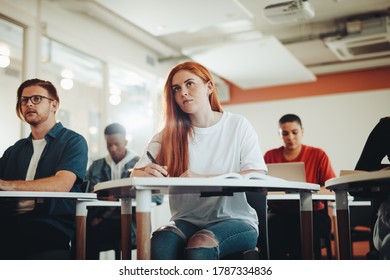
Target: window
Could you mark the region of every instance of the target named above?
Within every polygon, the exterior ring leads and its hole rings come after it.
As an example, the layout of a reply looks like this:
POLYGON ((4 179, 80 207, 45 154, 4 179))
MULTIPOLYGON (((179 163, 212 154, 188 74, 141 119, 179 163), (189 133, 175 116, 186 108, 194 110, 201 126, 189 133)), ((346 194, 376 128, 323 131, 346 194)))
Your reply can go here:
POLYGON ((16 115, 15 111, 16 101, 16 92, 21 82, 22 77, 23 57, 23 37, 24 29, 20 26, 0 18, 0 83, 1 87, 0 96, 0 119, 8 121, 2 121, 1 127, 3 132, 0 138, 0 157, 6 149, 20 139, 21 129, 21 122, 16 115))
POLYGON ((89 56, 46 37, 42 37, 42 43, 41 56, 42 60, 41 71, 41 78, 51 81, 56 87, 60 97, 60 109, 57 114, 57 120, 61 122, 64 126, 77 132, 84 136, 88 142, 89 152, 89 162, 99 157, 102 150, 105 152, 105 147, 101 143, 103 136, 101 129, 101 122, 102 118, 101 109, 101 101, 104 95, 103 78, 103 63, 99 60, 89 56))
POLYGON ((117 122, 125 126, 127 133, 128 147, 139 155, 143 152, 147 144, 155 132, 155 99, 155 86, 153 80, 132 70, 116 65, 109 65, 109 94, 107 102, 108 106, 108 115, 109 123, 117 122))

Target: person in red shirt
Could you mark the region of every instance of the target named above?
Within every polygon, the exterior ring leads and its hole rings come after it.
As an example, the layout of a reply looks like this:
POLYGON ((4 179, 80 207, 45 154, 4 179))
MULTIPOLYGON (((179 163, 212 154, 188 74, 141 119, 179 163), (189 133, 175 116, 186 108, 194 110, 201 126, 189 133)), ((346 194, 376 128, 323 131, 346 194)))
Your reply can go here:
MULTIPOLYGON (((269 151, 264 156, 265 163, 274 163, 305 162, 306 182, 318 184, 321 186, 322 192, 327 192, 324 188, 325 181, 335 177, 330 161, 326 153, 321 149, 301 144, 304 131, 301 120, 297 115, 292 114, 288 114, 281 117, 279 121, 279 132, 285 145, 269 151)), ((301 259, 301 253, 300 229, 299 214, 299 206, 296 201, 269 202, 268 209, 269 209, 268 218, 270 255, 271 259, 301 259)), ((329 236, 331 228, 331 220, 325 208, 325 203, 321 201, 315 201, 313 204, 313 240, 315 252, 319 252, 320 248, 320 238, 329 236)), ((320 259, 320 256, 315 257, 320 259)))

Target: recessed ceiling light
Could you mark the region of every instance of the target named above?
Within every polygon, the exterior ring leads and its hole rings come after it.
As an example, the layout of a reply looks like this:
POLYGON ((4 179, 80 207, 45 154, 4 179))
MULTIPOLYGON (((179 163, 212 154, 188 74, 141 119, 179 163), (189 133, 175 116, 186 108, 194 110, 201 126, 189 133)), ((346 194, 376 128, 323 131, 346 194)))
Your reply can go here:
POLYGON ((10 62, 10 58, 8 56, 4 55, 0 55, 0 66, 1 68, 5 68, 9 66, 10 62))

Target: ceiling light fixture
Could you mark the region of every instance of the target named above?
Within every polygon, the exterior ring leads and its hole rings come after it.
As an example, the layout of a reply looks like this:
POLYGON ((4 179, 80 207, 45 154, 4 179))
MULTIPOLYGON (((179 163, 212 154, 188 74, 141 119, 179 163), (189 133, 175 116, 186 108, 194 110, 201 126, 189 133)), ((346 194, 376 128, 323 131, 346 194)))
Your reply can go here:
POLYGON ((10 60, 9 56, 4 55, 0 55, 0 66, 1 68, 5 68, 9 66, 10 64, 10 60))
POLYGON ((66 90, 68 90, 72 89, 74 84, 73 79, 74 75, 72 71, 68 69, 64 69, 61 73, 62 78, 60 82, 61 87, 66 90))
POLYGON ((121 96, 119 95, 111 95, 110 94, 109 99, 110 104, 116 106, 120 104, 121 102, 121 96))
POLYGON ((0 44, 0 66, 1 68, 5 68, 9 66, 10 62, 10 50, 8 46, 4 44, 0 44))
POLYGON ((62 79, 61 79, 60 83, 61 87, 65 90, 69 90, 73 88, 74 83, 72 79, 64 78, 62 79))

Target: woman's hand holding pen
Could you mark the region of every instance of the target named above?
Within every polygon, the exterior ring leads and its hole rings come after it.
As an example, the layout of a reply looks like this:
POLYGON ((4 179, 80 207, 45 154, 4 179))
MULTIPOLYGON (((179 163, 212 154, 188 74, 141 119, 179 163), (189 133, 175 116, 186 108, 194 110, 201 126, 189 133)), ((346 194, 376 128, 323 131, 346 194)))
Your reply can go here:
POLYGON ((148 150, 146 153, 148 157, 151 161, 152 163, 147 165, 144 171, 149 174, 156 177, 168 177, 167 166, 160 166, 155 159, 148 150))
POLYGON ((158 177, 166 177, 168 176, 167 167, 165 166, 161 166, 157 164, 153 163, 150 163, 145 167, 144 172, 151 176, 158 177))

